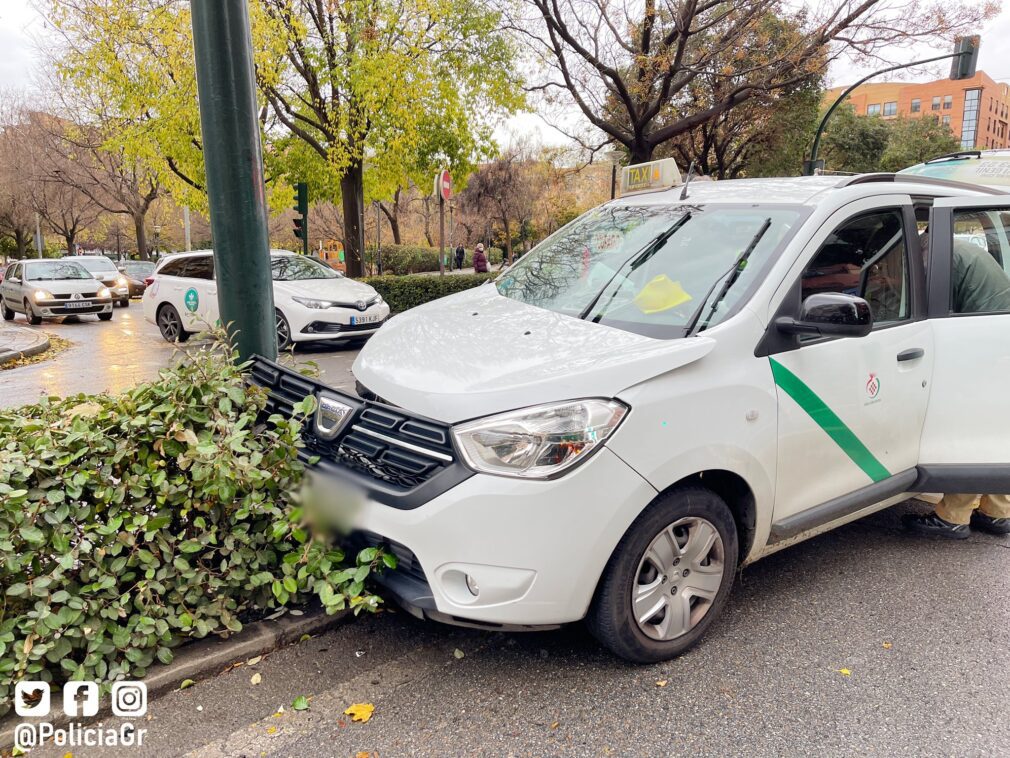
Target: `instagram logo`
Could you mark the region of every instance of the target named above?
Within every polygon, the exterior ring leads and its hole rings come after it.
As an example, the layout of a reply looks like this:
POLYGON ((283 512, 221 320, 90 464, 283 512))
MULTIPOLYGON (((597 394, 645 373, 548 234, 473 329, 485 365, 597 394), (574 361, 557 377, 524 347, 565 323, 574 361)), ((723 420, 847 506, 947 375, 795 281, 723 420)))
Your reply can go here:
POLYGON ((111 704, 113 714, 118 717, 129 718, 135 718, 145 715, 147 711, 147 691, 146 684, 142 682, 130 682, 125 681, 112 683, 111 704))

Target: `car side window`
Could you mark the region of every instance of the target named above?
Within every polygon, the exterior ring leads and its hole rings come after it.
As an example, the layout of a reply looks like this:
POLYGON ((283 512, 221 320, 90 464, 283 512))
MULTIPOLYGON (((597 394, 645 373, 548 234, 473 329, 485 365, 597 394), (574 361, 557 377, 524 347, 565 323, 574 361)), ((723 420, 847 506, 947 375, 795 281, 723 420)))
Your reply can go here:
POLYGON ((189 278, 211 280, 214 278, 213 259, 211 256, 200 256, 182 260, 184 264, 183 271, 180 275, 189 278))
POLYGON ((844 293, 864 298, 871 306, 875 327, 911 319, 911 290, 903 214, 899 208, 862 214, 847 221, 835 230, 822 245, 802 276, 801 295, 804 300, 811 294, 828 293, 844 293))
POLYGON ((166 262, 157 272, 159 276, 181 276, 182 264, 186 261, 182 260, 175 260, 166 262))
POLYGON ((1010 212, 1004 209, 994 210, 954 210, 952 221, 953 230, 951 272, 951 312, 956 313, 997 313, 1010 312, 1010 212))
POLYGON ((16 279, 20 278, 20 268, 21 268, 20 264, 15 264, 11 269, 11 270, 7 275, 8 280, 12 278, 16 279))

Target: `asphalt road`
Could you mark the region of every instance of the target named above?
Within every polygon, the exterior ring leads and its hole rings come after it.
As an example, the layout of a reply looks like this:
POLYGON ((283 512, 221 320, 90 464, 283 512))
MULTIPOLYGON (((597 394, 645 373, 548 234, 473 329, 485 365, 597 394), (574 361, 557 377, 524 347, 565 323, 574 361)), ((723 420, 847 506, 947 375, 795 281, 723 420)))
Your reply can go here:
MULTIPOLYGON (((115 308, 113 320, 101 323, 95 316, 83 316, 73 320, 47 321, 39 328, 70 341, 72 345, 69 349, 39 363, 0 372, 0 407, 12 407, 35 401, 46 395, 66 396, 78 393, 118 392, 140 382, 156 378, 159 371, 179 358, 180 354, 176 347, 164 341, 156 326, 144 320, 140 302, 134 301, 129 308, 115 308)), ((309 345, 297 348, 293 355, 297 362, 314 361, 319 366, 323 380, 341 389, 352 390, 354 384, 350 369, 358 350, 349 347, 309 345)), ((19 315, 14 323, 27 326, 27 322, 19 315)), ((198 344, 192 338, 186 345, 198 344)))
MULTIPOLYGON (((243 666, 151 703, 144 750, 74 751, 74 755, 303 757, 372 755, 467 756, 1010 756, 1010 658, 1006 636, 1010 625, 1010 540, 978 536, 965 543, 923 541, 898 532, 898 515, 913 504, 897 507, 776 554, 743 571, 723 618, 697 648, 672 663, 635 667, 609 657, 578 624, 555 632, 508 634, 473 631, 419 622, 399 611, 353 620, 323 635, 273 653, 252 668, 243 666), (369 723, 354 723, 342 712, 353 703, 372 703, 376 709, 369 723), (297 695, 310 696, 310 710, 295 713, 290 704, 297 695), (252 686, 250 676, 259 672, 263 682, 252 686)), ((51 749, 32 754, 63 755, 51 749)))

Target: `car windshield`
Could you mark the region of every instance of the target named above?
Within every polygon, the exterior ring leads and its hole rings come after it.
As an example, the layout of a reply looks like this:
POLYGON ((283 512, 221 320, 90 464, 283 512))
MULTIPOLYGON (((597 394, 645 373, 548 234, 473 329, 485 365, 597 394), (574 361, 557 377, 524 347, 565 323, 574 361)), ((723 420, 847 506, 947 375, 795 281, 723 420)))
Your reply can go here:
POLYGON ((108 273, 117 273, 117 270, 112 261, 104 258, 81 258, 78 262, 93 274, 108 273))
POLYGON ((148 276, 153 274, 155 266, 153 262, 145 261, 124 261, 119 265, 126 273, 138 276, 148 276))
POLYGON ((293 281, 342 278, 340 273, 314 259, 299 255, 279 255, 273 257, 271 265, 272 269, 272 276, 274 281, 293 281))
POLYGON ((77 262, 62 260, 30 262, 25 264, 25 279, 33 281, 47 281, 93 279, 92 275, 77 262))
POLYGON ((504 296, 553 311, 649 336, 666 338, 684 335, 696 323, 701 329, 719 322, 743 295, 787 235, 798 225, 800 209, 782 206, 702 206, 681 204, 666 206, 609 205, 594 209, 546 240, 495 281, 498 291, 504 296), (736 265, 745 252, 746 262, 736 265))

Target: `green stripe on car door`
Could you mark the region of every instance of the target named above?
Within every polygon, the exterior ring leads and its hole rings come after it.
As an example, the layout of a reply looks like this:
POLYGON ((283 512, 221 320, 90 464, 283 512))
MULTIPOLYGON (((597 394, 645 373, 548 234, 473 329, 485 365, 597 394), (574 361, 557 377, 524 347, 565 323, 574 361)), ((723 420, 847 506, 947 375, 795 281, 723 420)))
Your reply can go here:
POLYGON ((890 473, 870 451, 847 425, 833 412, 813 390, 787 368, 773 359, 769 359, 776 385, 792 398, 811 418, 873 482, 878 482, 890 477, 890 473))

